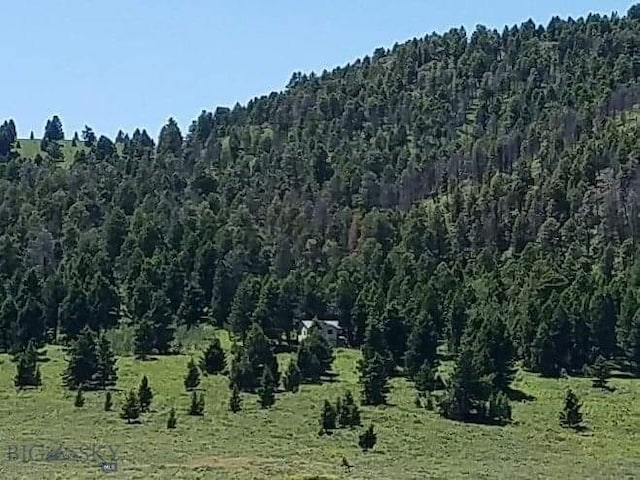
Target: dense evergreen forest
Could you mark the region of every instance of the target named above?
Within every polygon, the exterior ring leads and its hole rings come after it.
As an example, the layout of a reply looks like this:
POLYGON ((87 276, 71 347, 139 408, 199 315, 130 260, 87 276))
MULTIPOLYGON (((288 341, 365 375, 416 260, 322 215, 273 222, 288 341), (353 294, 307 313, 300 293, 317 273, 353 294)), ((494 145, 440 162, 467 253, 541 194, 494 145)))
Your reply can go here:
MULTIPOLYGON (((19 352, 29 344, 68 343, 87 326, 96 331, 129 326, 136 331, 136 354, 171 354, 173 328, 210 324, 225 328, 240 340, 258 323, 268 338, 285 345, 291 342, 301 318, 339 319, 351 346, 363 348, 363 376, 376 371, 422 378, 437 361, 436 350, 457 357, 456 372, 490 379, 495 391, 508 389, 515 362, 541 375, 580 374, 600 357, 640 376, 640 87, 640 4, 623 16, 592 15, 578 20, 554 18, 546 27, 530 21, 499 31, 480 26, 471 34, 460 28, 395 45, 327 73, 293 75, 286 89, 232 108, 203 111, 184 134, 171 118, 154 141, 146 131, 122 132, 113 140, 87 129, 72 142, 85 144, 73 158, 61 163, 60 142, 65 138, 59 118, 49 120, 36 158, 19 155, 15 122, 7 120, 0 129, 0 345, 4 351, 19 352)), ((370 403, 384 400, 374 391, 370 403)))

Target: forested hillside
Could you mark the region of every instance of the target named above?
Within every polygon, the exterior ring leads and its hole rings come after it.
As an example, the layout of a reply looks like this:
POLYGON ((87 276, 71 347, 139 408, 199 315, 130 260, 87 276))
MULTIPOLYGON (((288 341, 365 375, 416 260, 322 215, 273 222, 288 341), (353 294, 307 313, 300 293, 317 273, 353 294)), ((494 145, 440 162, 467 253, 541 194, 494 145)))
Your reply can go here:
POLYGON ((241 339, 255 321, 274 341, 291 337, 300 318, 338 318, 356 348, 380 332, 379 352, 397 374, 415 374, 424 362, 435 361, 435 338, 451 354, 469 352, 481 374, 491 374, 496 388, 508 387, 511 363, 519 360, 526 369, 550 376, 580 372, 600 355, 640 375, 640 259, 636 246, 640 233, 640 5, 623 16, 592 16, 575 20, 554 18, 546 27, 529 21, 497 32, 480 26, 473 32, 455 29, 393 46, 326 73, 293 76, 286 89, 232 108, 201 113, 185 133, 170 119, 155 142, 144 130, 97 138, 87 129, 70 165, 59 165, 62 126, 57 118, 50 120, 38 156, 21 157, 15 125, 9 120, 0 128, 0 347, 17 352, 29 343, 66 342, 88 325, 94 330, 128 327, 136 330, 136 348, 170 354, 173 328, 207 323, 226 328, 241 339))

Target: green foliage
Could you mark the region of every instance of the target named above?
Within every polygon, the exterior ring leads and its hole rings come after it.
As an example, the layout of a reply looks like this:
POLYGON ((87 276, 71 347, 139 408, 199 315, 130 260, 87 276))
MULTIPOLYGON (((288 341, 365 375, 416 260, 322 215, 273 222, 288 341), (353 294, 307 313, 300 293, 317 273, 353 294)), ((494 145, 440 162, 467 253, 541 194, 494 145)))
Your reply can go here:
POLYGON ((38 357, 38 353, 34 346, 33 342, 29 342, 25 350, 17 354, 15 359, 16 367, 16 374, 14 378, 14 385, 18 388, 22 389, 26 387, 37 387, 41 385, 42 381, 39 366, 37 365, 38 357))
POLYGON ((360 411, 350 391, 347 391, 342 398, 338 398, 336 405, 337 419, 338 425, 342 428, 360 426, 361 424, 361 418, 360 411))
POLYGON ((219 338, 215 337, 207 347, 200 360, 200 368, 204 374, 212 374, 221 373, 226 367, 226 361, 224 352, 222 349, 219 338))
POLYGON ((578 429, 582 426, 583 418, 581 411, 582 405, 574 392, 569 388, 566 393, 563 410, 560 413, 560 426, 567 428, 578 429))
POLYGON ((364 405, 381 405, 386 403, 387 395, 389 391, 387 371, 387 365, 382 357, 378 354, 374 353, 373 357, 368 360, 361 359, 358 366, 360 382, 362 390, 362 400, 364 405))
POLYGON ((105 396, 104 409, 106 411, 111 411, 113 406, 113 404, 112 395, 110 391, 107 391, 105 396))
POLYGON ((192 357, 187 364, 187 372, 184 379, 184 386, 187 391, 195 390, 199 386, 200 382, 200 373, 192 357))
POLYGON ((363 451, 367 451, 373 449, 377 441, 377 435, 374 429, 373 423, 368 428, 361 433, 358 438, 358 444, 363 451))
POLYGON ((324 402, 320 417, 320 434, 327 434, 336 428, 337 413, 335 407, 329 401, 325 399, 324 402))
POLYGON ((83 393, 82 386, 80 386, 77 390, 76 395, 74 401, 74 406, 78 408, 84 407, 85 401, 83 393))
POLYGON ((196 391, 192 391, 191 400, 188 412, 188 415, 193 416, 204 416, 204 409, 205 405, 204 394, 198 395, 196 391))
POLYGON ((284 374, 282 379, 283 385, 284 390, 292 392, 297 392, 299 388, 302 378, 301 372, 295 360, 291 360, 288 365, 287 369, 284 374))
POLYGON ((153 394, 152 390, 149 385, 148 380, 146 374, 142 379, 138 389, 138 393, 137 397, 140 408, 140 412, 143 413, 148 412, 153 398, 153 394))
POLYGON ((169 414, 167 420, 167 429, 175 429, 177 425, 177 419, 176 415, 175 408, 172 407, 169 412, 169 414))
POLYGON ((266 367, 263 371, 262 379, 261 380, 260 385, 257 391, 258 395, 258 401, 261 408, 267 408, 271 406, 275 403, 275 393, 277 384, 272 373, 270 368, 266 367))
POLYGON ((123 404, 121 414, 121 418, 126 419, 128 424, 133 420, 137 420, 139 417, 141 412, 140 410, 140 406, 135 390, 131 389, 128 393, 123 404))
POLYGON ((234 383, 231 389, 231 394, 229 400, 229 410, 234 413, 239 412, 242 408, 242 399, 240 391, 237 385, 234 383))
POLYGON ((333 350, 326 337, 318 325, 313 325, 309 330, 308 334, 302 341, 299 346, 297 354, 297 364, 303 379, 307 381, 316 382, 320 380, 322 376, 330 371, 334 356, 333 350))
POLYGON ((593 379, 592 383, 594 388, 606 389, 608 387, 607 383, 610 376, 610 367, 608 362, 603 356, 599 355, 596 359, 590 370, 591 375, 593 379))

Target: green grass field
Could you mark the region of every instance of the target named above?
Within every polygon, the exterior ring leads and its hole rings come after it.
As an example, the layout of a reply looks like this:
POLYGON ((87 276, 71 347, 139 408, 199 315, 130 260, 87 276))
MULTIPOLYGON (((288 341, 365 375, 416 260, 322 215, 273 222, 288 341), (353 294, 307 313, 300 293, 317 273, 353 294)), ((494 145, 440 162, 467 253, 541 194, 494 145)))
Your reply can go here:
POLYGON ((9 445, 38 444, 51 448, 61 444, 74 449, 97 443, 117 447, 118 471, 110 476, 123 479, 364 479, 565 479, 612 479, 637 478, 640 474, 640 380, 613 379, 614 392, 594 391, 588 379, 555 380, 519 373, 514 387, 536 399, 514 404, 514 424, 505 427, 466 425, 441 419, 436 413, 415 407, 413 387, 403 379, 393 379, 389 407, 362 408, 363 426, 374 422, 379 441, 372 452, 362 453, 357 445, 357 430, 337 430, 333 436, 317 436, 319 412, 324 398, 333 399, 347 389, 359 395, 355 367, 359 353, 354 350, 338 349, 334 369, 339 375, 336 381, 319 385, 304 385, 297 394, 279 393, 274 408, 260 411, 253 395, 243 395, 243 410, 235 415, 227 410, 228 392, 226 376, 205 377, 201 385, 206 397, 205 417, 190 417, 185 414, 190 401, 182 383, 189 355, 170 356, 144 362, 128 357, 119 358, 119 379, 113 412, 103 412, 104 393, 87 393, 84 408, 73 407, 74 394, 61 388, 61 374, 65 365, 63 353, 56 347, 48 347, 49 361, 41 365, 44 387, 35 391, 17 392, 12 384, 15 368, 8 356, 2 356, 0 367, 0 413, 3 419, 0 479, 87 479, 106 478, 96 465, 85 462, 17 461, 8 459, 9 445), (151 412, 142 416, 142 423, 128 425, 119 415, 125 390, 137 386, 143 374, 147 375, 155 394, 151 412), (557 425, 565 389, 571 385, 584 403, 583 411, 588 429, 584 434, 565 430, 557 425), (173 405, 178 412, 177 430, 166 430, 167 412, 173 405), (340 463, 344 455, 353 467, 348 473, 340 463))
MULTIPOLYGON (((22 157, 33 159, 38 153, 45 155, 41 152, 40 145, 41 140, 37 139, 32 140, 28 139, 19 139, 20 144, 20 148, 16 149, 22 157)), ((79 146, 75 147, 72 144, 72 140, 65 140, 60 142, 64 159, 60 163, 68 164, 73 161, 76 152, 82 149, 86 149, 82 144, 82 142, 79 142, 79 146)))

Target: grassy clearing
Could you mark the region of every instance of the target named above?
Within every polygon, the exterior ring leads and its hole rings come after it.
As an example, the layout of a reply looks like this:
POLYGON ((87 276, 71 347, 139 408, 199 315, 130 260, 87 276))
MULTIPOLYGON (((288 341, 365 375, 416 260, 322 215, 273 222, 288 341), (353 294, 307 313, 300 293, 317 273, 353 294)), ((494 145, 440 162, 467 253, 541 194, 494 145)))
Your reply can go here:
MULTIPOLYGON (((182 383, 189 355, 178 355, 140 363, 129 356, 118 359, 120 377, 113 412, 103 412, 104 393, 86 393, 86 407, 77 410, 73 405, 73 394, 62 389, 60 376, 65 364, 61 350, 51 347, 47 353, 51 360, 41 366, 45 386, 40 391, 16 392, 12 385, 14 366, 5 355, 0 366, 0 414, 4 420, 2 443, 84 446, 94 442, 118 446, 118 472, 114 477, 125 479, 309 479, 521 479, 544 478, 583 479, 635 478, 640 470, 640 381, 614 378, 615 393, 593 391, 588 379, 555 380, 519 373, 514 386, 536 400, 514 404, 514 424, 506 427, 468 425, 442 420, 437 414, 414 407, 414 389, 403 379, 393 379, 389 407, 362 409, 363 424, 375 423, 379 441, 372 453, 362 453, 357 446, 357 431, 339 430, 332 437, 317 436, 319 411, 324 398, 333 399, 347 389, 358 392, 356 371, 357 350, 338 349, 334 368, 340 375, 336 382, 303 386, 298 394, 280 393, 275 406, 266 412, 258 409, 255 396, 243 395, 243 411, 233 415, 227 408, 229 390, 224 376, 205 377, 201 385, 206 397, 205 417, 186 416, 189 400, 182 383), (126 390, 137 386, 143 373, 147 375, 155 394, 151 413, 144 415, 140 425, 128 425, 118 417, 126 390), (557 426, 566 386, 571 385, 583 401, 585 418, 590 430, 578 435, 557 426), (172 406, 177 409, 178 425, 175 431, 165 429, 168 411, 172 406), (348 473, 340 464, 344 455, 354 467, 348 473)), ((9 462, 4 452, 0 464, 0 479, 84 479, 105 478, 96 466, 79 462, 9 462)), ((280 357, 284 366, 288 356, 280 357)))
MULTIPOLYGON (((32 159, 39 153, 44 156, 44 152, 41 152, 40 145, 41 140, 37 139, 32 140, 28 139, 19 139, 20 144, 20 148, 16 149, 22 157, 32 159)), ((64 140, 60 142, 63 158, 60 163, 68 165, 74 161, 75 153, 81 150, 87 150, 80 141, 77 147, 72 146, 72 140, 64 140)))

